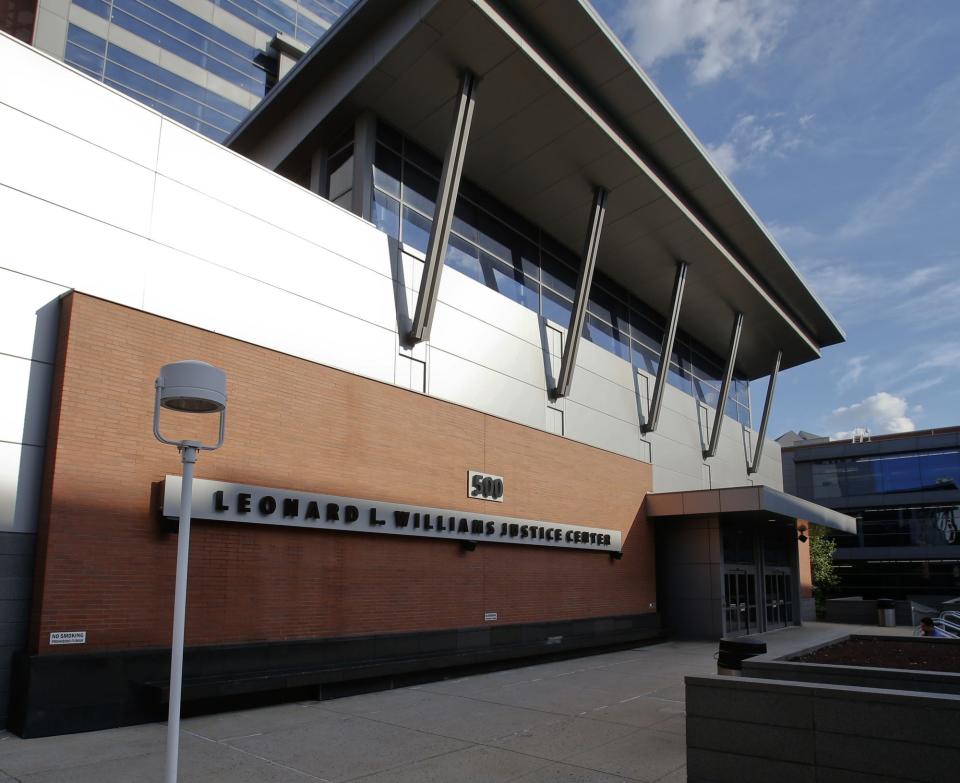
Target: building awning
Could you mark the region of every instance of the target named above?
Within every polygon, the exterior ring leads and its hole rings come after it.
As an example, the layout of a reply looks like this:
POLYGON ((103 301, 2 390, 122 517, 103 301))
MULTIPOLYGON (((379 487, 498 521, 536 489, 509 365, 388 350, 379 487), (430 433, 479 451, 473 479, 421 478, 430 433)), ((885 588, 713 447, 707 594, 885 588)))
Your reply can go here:
POLYGON ((764 486, 744 486, 722 489, 651 493, 646 494, 645 503, 646 512, 649 518, 674 517, 697 517, 715 515, 736 515, 740 517, 748 515, 759 520, 794 519, 817 524, 847 533, 856 533, 856 522, 855 518, 783 492, 764 486))
POLYGON ((227 141, 228 146, 266 166, 295 177, 309 168, 314 151, 343 133, 360 112, 370 111, 440 159, 446 149, 461 72, 468 70, 481 80, 463 172, 465 178, 577 253, 582 247, 595 187, 609 192, 596 267, 662 315, 668 313, 677 259, 690 265, 680 327, 716 354, 724 357, 734 313, 743 313, 745 323, 735 370, 750 379, 767 375, 779 350, 784 370, 817 358, 821 347, 844 341, 843 333, 754 214, 618 40, 587 2, 549 3, 538 0, 493 3, 482 0, 359 0, 250 114, 227 141))

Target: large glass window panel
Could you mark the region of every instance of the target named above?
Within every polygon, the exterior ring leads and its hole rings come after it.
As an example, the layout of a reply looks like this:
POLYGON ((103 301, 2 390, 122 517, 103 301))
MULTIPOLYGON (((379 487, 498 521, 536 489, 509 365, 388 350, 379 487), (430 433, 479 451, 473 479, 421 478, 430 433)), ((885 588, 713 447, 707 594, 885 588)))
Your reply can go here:
POLYGON ((592 286, 588 303, 588 312, 619 330, 629 334, 630 329, 629 322, 629 311, 627 305, 598 285, 596 277, 592 286))
POLYGON ((374 182, 375 186, 398 199, 401 197, 401 187, 400 183, 401 173, 401 160, 399 155, 378 143, 376 147, 374 170, 374 182))
POLYGON ((486 284, 490 287, 518 303, 537 313, 539 307, 539 296, 537 284, 526 275, 522 271, 503 262, 488 253, 481 251, 480 260, 486 284))
POLYGON ((110 4, 101 0, 73 0, 74 4, 103 18, 108 19, 110 15, 110 4))
POLYGON ((584 336, 587 340, 597 345, 627 361, 631 361, 629 338, 625 335, 593 315, 588 315, 585 325, 584 336))
MULTIPOLYGON (((694 376, 719 390, 722 382, 723 370, 721 366, 705 356, 699 351, 693 350, 691 354, 692 369, 694 376)), ((735 396, 734 389, 731 389, 732 396, 735 396)))
POLYGON ((659 367, 659 352, 651 349, 647 346, 634 340, 631 344, 632 352, 632 360, 633 366, 638 368, 651 375, 655 376, 659 367))
POLYGON ((409 141, 409 139, 404 139, 404 144, 403 153, 405 158, 434 179, 439 180, 442 166, 440 161, 414 144, 409 141))
POLYGON ((104 67, 104 58, 68 40, 66 45, 64 58, 67 63, 81 68, 102 78, 104 67))
POLYGON ((477 224, 478 228, 478 244, 486 251, 504 260, 512 261, 513 249, 519 239, 514 232, 502 223, 483 211, 479 211, 477 224))
POLYGON ((438 189, 438 181, 425 173, 415 166, 410 165, 405 162, 403 168, 403 202, 425 215, 433 217, 435 207, 435 201, 438 189))
POLYGON ((960 452, 955 451, 925 453, 920 460, 921 482, 924 487, 930 489, 957 490, 960 486, 960 452))
POLYGON ((576 269, 571 268, 566 264, 548 253, 541 253, 542 283, 561 295, 572 300, 575 291, 578 273, 576 269))
POLYGON ((845 494, 853 496, 882 493, 882 484, 880 480, 880 474, 876 461, 869 459, 855 459, 842 462, 845 485, 845 494))
POLYGON ((403 242, 425 254, 427 249, 432 221, 405 206, 402 213, 403 217, 401 231, 401 238, 403 242))
POLYGON ((68 28, 68 41, 86 49, 92 53, 100 55, 101 57, 105 56, 106 50, 106 41, 102 38, 79 27, 71 24, 68 28))
POLYGON ((400 206, 398 201, 383 193, 375 190, 374 194, 373 215, 373 222, 378 228, 394 238, 399 238, 400 222, 400 206))
MULTIPOLYGON (((719 390, 702 380, 697 378, 692 378, 692 384, 696 398, 715 409, 719 399, 719 390)), ((731 400, 733 404, 737 403, 731 400)))
MULTIPOLYGON (((246 108, 223 97, 111 43, 107 49, 107 60, 122 66, 130 71, 141 75, 161 85, 213 108, 236 121, 245 117, 248 112, 246 108)), ((232 129, 236 122, 224 123, 225 128, 232 129)), ((152 88, 146 88, 147 94, 154 94, 152 88)), ((195 127, 189 123, 188 127, 195 127)))
POLYGON ((692 395, 693 391, 690 376, 688 371, 671 362, 668 369, 668 383, 686 393, 692 395))
POLYGON ((450 233, 445 264, 481 283, 485 283, 484 277, 479 260, 480 252, 476 246, 455 234, 450 233))
POLYGON ((548 319, 565 328, 568 327, 572 310, 572 303, 554 292, 547 288, 542 288, 542 299, 541 314, 548 319))
POLYGON ((457 199, 452 226, 453 230, 462 236, 474 242, 478 242, 478 234, 477 223, 478 225, 477 207, 461 195, 457 199))
POLYGON ((331 156, 328 162, 328 196, 330 200, 335 202, 347 191, 352 189, 353 179, 353 146, 349 145, 331 156))
POLYGON ((923 486, 920 467, 921 458, 915 455, 893 455, 888 457, 884 457, 876 459, 876 466, 880 475, 881 485, 881 490, 885 493, 919 491, 923 486))
POLYGON ((840 465, 837 461, 831 460, 811 463, 811 470, 814 499, 837 498, 843 496, 843 487, 841 486, 842 476, 840 465))
POLYGON ((659 355, 664 337, 664 330, 659 326, 636 311, 631 312, 631 334, 633 339, 654 351, 659 355))

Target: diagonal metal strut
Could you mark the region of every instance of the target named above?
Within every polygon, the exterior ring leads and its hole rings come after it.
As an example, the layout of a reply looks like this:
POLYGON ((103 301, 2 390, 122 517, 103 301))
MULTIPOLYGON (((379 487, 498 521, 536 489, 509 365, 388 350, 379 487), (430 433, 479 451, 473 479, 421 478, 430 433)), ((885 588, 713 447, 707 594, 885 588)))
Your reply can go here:
POLYGON ((772 401, 782 357, 782 351, 778 351, 776 357, 767 388, 761 422, 757 437, 757 441, 752 462, 748 469, 748 474, 752 474, 758 471, 763 449, 764 440, 772 407, 772 401))
POLYGON ((660 359, 654 389, 646 422, 642 425, 642 432, 649 433, 656 429, 662 404, 669 366, 678 325, 679 315, 685 286, 688 264, 683 261, 678 261, 676 275, 672 294, 671 315, 661 348, 660 359))
POLYGON ((556 386, 552 391, 552 398, 566 397, 569 393, 580 341, 586 316, 586 312, 596 263, 596 259, 605 212, 605 205, 608 193, 605 189, 599 187, 595 189, 587 235, 585 242, 573 305, 556 386))
POLYGON ((444 157, 438 194, 428 244, 418 298, 414 314, 411 331, 408 337, 410 343, 417 343, 429 339, 438 296, 440 280, 446 254, 448 242, 476 99, 478 80, 472 73, 466 72, 461 76, 460 86, 452 131, 444 157))
POLYGON ((708 449, 703 452, 703 458, 709 458, 715 456, 718 446, 721 429, 735 365, 744 317, 742 313, 736 312, 723 378, 708 449))

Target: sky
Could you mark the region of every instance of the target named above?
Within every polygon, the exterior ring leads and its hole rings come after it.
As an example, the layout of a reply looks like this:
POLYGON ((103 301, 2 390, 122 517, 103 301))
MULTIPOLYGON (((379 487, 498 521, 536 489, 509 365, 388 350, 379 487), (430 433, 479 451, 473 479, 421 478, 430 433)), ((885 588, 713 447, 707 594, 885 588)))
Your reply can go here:
MULTIPOLYGON (((960 425, 960 53, 960 0, 593 0, 597 8, 757 214, 847 335, 847 343, 824 349, 821 359, 779 374, 768 435, 802 430, 843 438, 861 426, 876 434, 960 425)), ((766 382, 751 384, 754 422, 758 423, 766 382)))

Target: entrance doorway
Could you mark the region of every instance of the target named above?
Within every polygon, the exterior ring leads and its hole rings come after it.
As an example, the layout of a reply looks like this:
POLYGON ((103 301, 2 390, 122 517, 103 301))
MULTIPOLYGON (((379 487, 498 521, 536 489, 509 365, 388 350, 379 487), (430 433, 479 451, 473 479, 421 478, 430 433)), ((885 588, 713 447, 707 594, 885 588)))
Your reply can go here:
POLYGON ((792 625, 794 621, 793 570, 790 555, 795 533, 792 527, 773 523, 745 523, 727 522, 722 525, 722 534, 724 565, 723 574, 723 615, 725 636, 740 636, 792 625))

